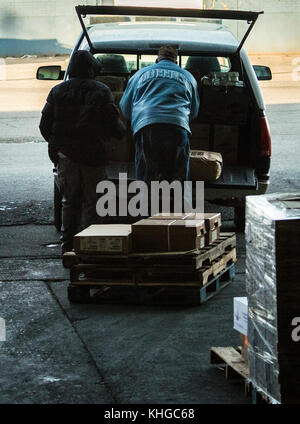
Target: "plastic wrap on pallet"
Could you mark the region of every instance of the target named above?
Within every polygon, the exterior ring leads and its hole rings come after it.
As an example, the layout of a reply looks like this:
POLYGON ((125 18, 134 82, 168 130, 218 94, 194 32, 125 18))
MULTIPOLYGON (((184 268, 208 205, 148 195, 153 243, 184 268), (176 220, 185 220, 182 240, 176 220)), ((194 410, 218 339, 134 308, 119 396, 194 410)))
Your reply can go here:
POLYGON ((276 223, 280 220, 300 219, 300 209, 291 208, 285 203, 285 199, 300 199, 300 194, 273 194, 262 196, 248 196, 246 202, 246 280, 249 313, 248 322, 248 335, 249 347, 248 354, 251 382, 258 389, 265 393, 275 402, 281 402, 280 374, 278 328, 278 294, 276 260, 276 223))

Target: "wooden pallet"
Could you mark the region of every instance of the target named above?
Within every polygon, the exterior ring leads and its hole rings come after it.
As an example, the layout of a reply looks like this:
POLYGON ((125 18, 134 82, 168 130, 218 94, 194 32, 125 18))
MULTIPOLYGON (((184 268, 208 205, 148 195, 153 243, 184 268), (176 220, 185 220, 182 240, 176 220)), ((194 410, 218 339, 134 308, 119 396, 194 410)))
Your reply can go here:
POLYGON ((244 360, 241 354, 241 348, 239 347, 236 348, 232 347, 211 347, 210 352, 210 363, 214 365, 222 365, 225 369, 225 376, 227 380, 236 382, 240 382, 244 384, 244 392, 246 396, 250 396, 253 404, 270 404, 276 402, 261 390, 255 387, 252 383, 250 379, 249 366, 244 360))
POLYGON ((180 305, 184 304, 193 305, 198 305, 205 302, 216 295, 234 279, 235 273, 235 265, 231 264, 217 276, 213 278, 204 286, 173 285, 169 284, 165 281, 158 285, 142 284, 125 284, 122 282, 107 283, 104 285, 89 283, 71 282, 68 288, 68 297, 71 303, 120 303, 139 304, 180 305))
POLYGON ((213 278, 205 285, 204 285, 200 291, 200 303, 204 303, 205 302, 217 294, 229 284, 234 280, 235 274, 235 265, 231 264, 224 270, 219 274, 213 278))
POLYGON ((230 265, 236 262, 236 250, 234 249, 229 252, 224 254, 213 262, 210 266, 203 267, 197 270, 190 267, 179 264, 175 266, 158 266, 154 265, 141 268, 141 267, 134 268, 131 264, 127 263, 112 267, 111 264, 106 265, 92 264, 81 264, 73 266, 70 271, 70 281, 79 285, 128 285, 151 286, 193 286, 202 287, 218 275, 230 265))
POLYGON ((188 286, 192 287, 195 286, 202 287, 206 285, 220 274, 232 264, 236 262, 236 251, 234 248, 232 251, 225 254, 216 260, 209 266, 203 267, 197 270, 191 271, 188 267, 185 269, 180 265, 169 268, 163 267, 155 267, 155 266, 142 269, 136 273, 136 281, 138 285, 159 286, 171 285, 174 286, 188 286))
POLYGON ((245 362, 241 355, 240 350, 232 347, 211 347, 210 352, 210 363, 216 365, 224 364, 225 370, 225 375, 227 380, 240 380, 245 381, 249 379, 249 367, 245 362))
POLYGON ((200 286, 205 285, 231 264, 236 262, 236 248, 235 250, 236 239, 234 233, 223 233, 219 240, 209 247, 200 250, 196 250, 188 252, 172 252, 148 254, 132 254, 128 256, 94 256, 84 257, 76 255, 72 252, 65 253, 63 258, 65 267, 70 268, 70 280, 72 283, 85 284, 95 284, 104 285, 108 284, 145 285, 159 286, 169 284, 169 285, 200 286))
POLYGON ((158 266, 163 267, 163 265, 168 267, 177 265, 179 257, 181 266, 191 266, 196 269, 211 265, 213 261, 236 247, 236 238, 235 233, 220 233, 220 238, 210 245, 204 248, 185 252, 161 252, 153 253, 131 254, 127 256, 123 255, 77 255, 73 252, 66 252, 63 256, 63 266, 68 269, 69 269, 76 265, 84 263, 89 264, 108 265, 109 263, 112 267, 119 266, 129 266, 133 268, 143 268, 146 266, 158 266))

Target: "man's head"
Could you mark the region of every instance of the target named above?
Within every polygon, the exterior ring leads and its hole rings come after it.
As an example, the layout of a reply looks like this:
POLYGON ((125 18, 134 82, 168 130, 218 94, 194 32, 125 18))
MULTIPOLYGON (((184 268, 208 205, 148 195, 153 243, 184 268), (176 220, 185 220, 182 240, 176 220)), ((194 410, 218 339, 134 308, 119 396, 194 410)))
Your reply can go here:
POLYGON ((162 60, 167 60, 177 63, 177 58, 178 54, 177 50, 173 47, 169 45, 165 45, 161 46, 158 52, 158 56, 157 61, 158 62, 162 60))
POLYGON ((70 78, 88 78, 92 79, 100 73, 101 67, 100 63, 95 59, 91 53, 85 50, 77 50, 73 55, 70 61, 69 67, 69 71, 68 71, 70 78))

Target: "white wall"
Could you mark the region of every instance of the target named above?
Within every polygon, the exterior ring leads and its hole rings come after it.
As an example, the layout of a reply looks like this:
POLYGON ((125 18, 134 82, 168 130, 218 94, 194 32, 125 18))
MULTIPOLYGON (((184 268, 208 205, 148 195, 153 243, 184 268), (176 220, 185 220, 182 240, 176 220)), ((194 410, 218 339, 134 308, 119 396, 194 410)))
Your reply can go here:
MULTIPOLYGON (((0 56, 31 54, 43 54, 66 53, 73 47, 80 31, 80 26, 74 8, 76 4, 101 4, 101 0, 0 0, 0 56)), ((253 32, 245 46, 249 52, 300 52, 300 0, 138 0, 115 0, 116 4, 130 5, 131 4, 163 6, 169 5, 176 7, 201 7, 203 1, 208 9, 213 6, 217 9, 229 8, 245 10, 264 10, 265 14, 259 17, 253 32)), ((242 32, 243 26, 232 25, 233 30, 238 36, 242 32)))
MULTIPOLYGON (((221 10, 225 4, 229 8, 242 10, 257 11, 264 11, 265 13, 259 17, 248 40, 245 45, 247 50, 253 52, 300 52, 300 0, 214 0, 215 8, 221 10)), ((236 31, 236 35, 241 36, 242 28, 240 24, 240 28, 236 31)), ((205 0, 207 5, 211 5, 212 0, 205 0)))
POLYGON ((61 53, 69 51, 73 45, 80 30, 80 25, 74 9, 75 5, 85 3, 81 0, 0 0, 0 55, 5 55, 34 54, 61 53))

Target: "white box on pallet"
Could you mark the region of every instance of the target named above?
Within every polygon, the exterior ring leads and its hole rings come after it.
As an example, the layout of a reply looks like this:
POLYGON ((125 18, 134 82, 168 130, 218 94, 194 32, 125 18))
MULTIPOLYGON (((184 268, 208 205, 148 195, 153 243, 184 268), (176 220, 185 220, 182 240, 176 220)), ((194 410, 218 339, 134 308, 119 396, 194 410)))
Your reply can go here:
POLYGON ((240 333, 246 336, 248 335, 248 301, 247 297, 235 297, 234 300, 234 329, 238 331, 240 333))

